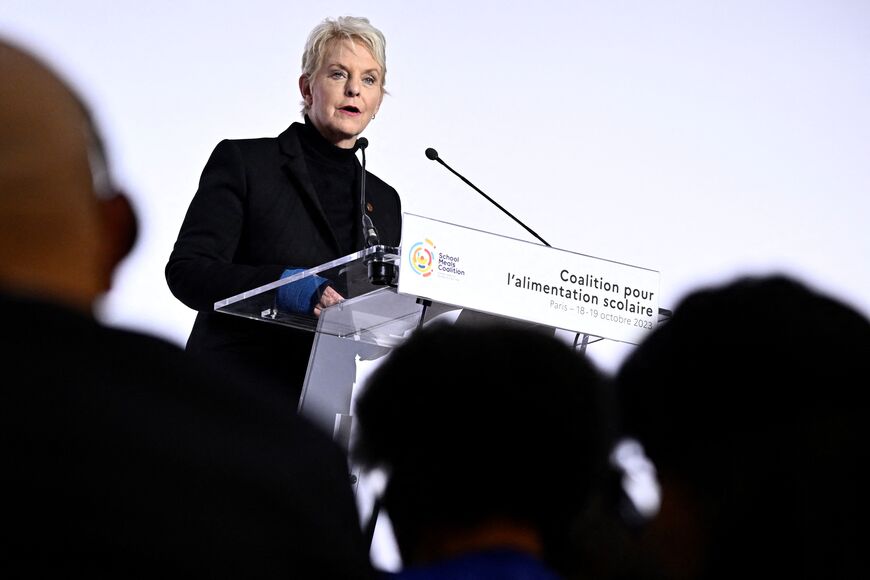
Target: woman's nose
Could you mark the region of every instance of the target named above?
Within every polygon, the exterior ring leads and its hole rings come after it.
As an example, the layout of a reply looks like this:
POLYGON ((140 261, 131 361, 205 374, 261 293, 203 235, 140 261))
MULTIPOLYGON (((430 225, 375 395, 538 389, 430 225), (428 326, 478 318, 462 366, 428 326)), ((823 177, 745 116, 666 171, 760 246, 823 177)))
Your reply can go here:
POLYGON ((352 78, 349 78, 346 84, 346 88, 345 89, 346 95, 352 97, 360 95, 360 89, 359 82, 352 78))

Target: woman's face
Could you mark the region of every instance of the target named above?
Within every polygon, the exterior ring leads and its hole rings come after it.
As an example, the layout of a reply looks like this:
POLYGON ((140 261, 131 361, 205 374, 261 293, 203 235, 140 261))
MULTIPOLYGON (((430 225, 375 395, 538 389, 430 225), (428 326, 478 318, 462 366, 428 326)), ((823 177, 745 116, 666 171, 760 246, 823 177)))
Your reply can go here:
POLYGON ((366 127, 379 108, 383 96, 382 83, 382 71, 376 60, 361 42, 352 43, 348 40, 333 41, 326 54, 322 65, 310 78, 300 77, 300 89, 309 109, 308 115, 315 126, 328 141, 341 148, 350 148, 354 146, 357 137, 366 127))

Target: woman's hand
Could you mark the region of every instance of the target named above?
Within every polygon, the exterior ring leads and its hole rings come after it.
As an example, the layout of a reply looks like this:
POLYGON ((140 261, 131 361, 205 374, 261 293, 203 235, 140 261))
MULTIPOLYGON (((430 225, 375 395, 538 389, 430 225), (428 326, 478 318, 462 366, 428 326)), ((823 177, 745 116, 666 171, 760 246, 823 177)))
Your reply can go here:
POLYGON ((322 293, 318 301, 314 306, 313 311, 314 315, 319 317, 323 309, 338 303, 344 300, 344 297, 339 294, 332 286, 326 286, 325 290, 322 293))

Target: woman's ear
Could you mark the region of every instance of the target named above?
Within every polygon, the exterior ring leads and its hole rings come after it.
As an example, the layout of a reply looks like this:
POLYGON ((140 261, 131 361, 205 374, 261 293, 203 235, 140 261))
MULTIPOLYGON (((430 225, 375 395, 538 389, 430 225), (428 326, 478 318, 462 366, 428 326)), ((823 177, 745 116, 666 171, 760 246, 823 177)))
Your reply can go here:
POLYGON ((307 75, 302 74, 299 78, 299 86, 300 92, 307 106, 311 105, 312 94, 311 89, 310 80, 307 75))

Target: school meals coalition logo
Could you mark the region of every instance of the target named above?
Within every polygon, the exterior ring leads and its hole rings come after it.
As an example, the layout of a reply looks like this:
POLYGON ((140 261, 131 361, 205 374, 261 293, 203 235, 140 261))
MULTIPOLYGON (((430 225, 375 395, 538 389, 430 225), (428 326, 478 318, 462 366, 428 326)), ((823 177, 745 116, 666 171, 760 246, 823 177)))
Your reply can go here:
POLYGON ((434 267, 435 261, 435 245, 431 240, 425 239, 424 241, 415 243, 411 248, 409 254, 409 260, 411 268, 419 275, 426 277, 430 276, 434 267))

